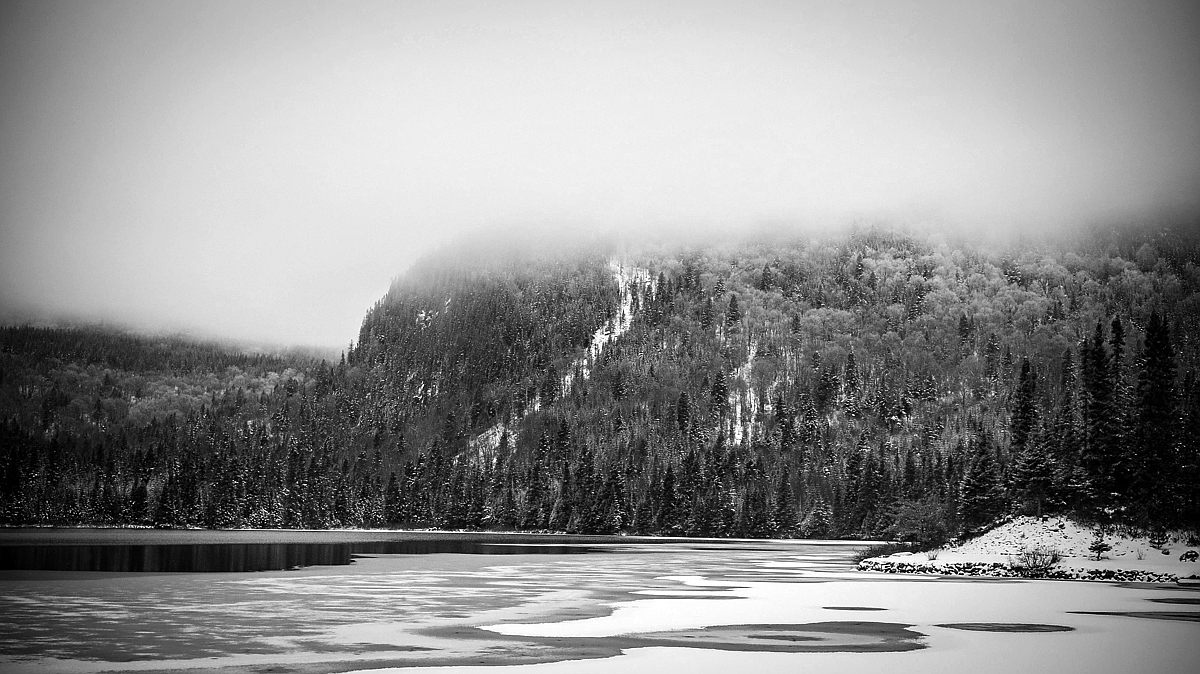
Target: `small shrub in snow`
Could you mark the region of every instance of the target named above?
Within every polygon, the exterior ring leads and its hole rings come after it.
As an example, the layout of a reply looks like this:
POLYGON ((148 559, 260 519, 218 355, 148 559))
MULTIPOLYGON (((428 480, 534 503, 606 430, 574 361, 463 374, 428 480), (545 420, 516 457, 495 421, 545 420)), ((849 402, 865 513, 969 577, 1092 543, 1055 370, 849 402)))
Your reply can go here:
POLYGON ((1014 559, 1010 560, 1010 564, 1013 569, 1022 575, 1035 577, 1044 575, 1061 560, 1061 555, 1058 550, 1047 547, 1039 547, 1032 549, 1023 549, 1014 559))
POLYGON ((856 563, 869 558, 887 556, 902 552, 912 553, 912 546, 905 543, 885 543, 878 545, 872 546, 857 553, 854 558, 856 563))

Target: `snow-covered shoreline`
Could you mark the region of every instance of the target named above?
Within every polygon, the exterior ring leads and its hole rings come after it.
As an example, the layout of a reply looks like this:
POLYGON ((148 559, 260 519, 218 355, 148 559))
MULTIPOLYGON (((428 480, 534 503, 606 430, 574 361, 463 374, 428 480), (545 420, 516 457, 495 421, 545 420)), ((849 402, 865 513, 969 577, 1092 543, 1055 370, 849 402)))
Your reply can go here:
POLYGON ((908 561, 904 559, 870 558, 860 562, 857 568, 863 571, 874 571, 886 573, 906 573, 961 576, 977 576, 1011 578, 1029 578, 1063 580, 1093 580, 1119 582, 1177 583, 1180 577, 1170 572, 1163 573, 1139 569, 1082 567, 1058 565, 1043 572, 1029 572, 1016 568, 1008 563, 980 561, 908 561))
POLYGON ((962 544, 916 553, 904 552, 864 559, 856 567, 861 571, 958 576, 1163 583, 1187 582, 1200 574, 1200 563, 1186 560, 1187 553, 1200 549, 1196 546, 1188 546, 1182 537, 1168 537, 1166 542, 1110 531, 1101 538, 1110 547, 1097 560, 1090 547, 1096 540, 1095 530, 1067 518, 1018 517, 962 544), (1022 563, 1021 554, 1037 550, 1057 553, 1057 562, 1044 568, 1030 568, 1022 563))

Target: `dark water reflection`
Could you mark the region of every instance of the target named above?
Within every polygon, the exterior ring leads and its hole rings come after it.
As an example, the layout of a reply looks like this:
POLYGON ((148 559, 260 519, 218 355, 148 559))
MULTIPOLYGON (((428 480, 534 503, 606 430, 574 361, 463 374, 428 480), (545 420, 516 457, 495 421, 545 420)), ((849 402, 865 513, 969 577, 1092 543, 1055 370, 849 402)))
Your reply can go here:
POLYGON ((490 543, 468 540, 433 540, 373 541, 329 543, 232 543, 109 545, 0 545, 0 570, 102 571, 107 572, 235 572, 281 570, 318 565, 349 565, 355 555, 376 554, 425 554, 446 553, 469 554, 572 554, 595 552, 601 549, 593 546, 490 543))

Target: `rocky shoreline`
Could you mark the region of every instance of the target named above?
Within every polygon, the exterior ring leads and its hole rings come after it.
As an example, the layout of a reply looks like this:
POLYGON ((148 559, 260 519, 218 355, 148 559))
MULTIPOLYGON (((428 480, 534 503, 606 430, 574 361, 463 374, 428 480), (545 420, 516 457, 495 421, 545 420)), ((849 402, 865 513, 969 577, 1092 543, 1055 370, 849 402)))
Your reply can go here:
POLYGON ((969 561, 946 562, 928 561, 912 561, 888 558, 868 558, 858 563, 857 570, 891 573, 927 574, 957 576, 1100 581, 1115 582, 1178 583, 1180 578, 1176 574, 1134 569, 1059 567, 1038 571, 1016 568, 1010 564, 999 562, 969 561))

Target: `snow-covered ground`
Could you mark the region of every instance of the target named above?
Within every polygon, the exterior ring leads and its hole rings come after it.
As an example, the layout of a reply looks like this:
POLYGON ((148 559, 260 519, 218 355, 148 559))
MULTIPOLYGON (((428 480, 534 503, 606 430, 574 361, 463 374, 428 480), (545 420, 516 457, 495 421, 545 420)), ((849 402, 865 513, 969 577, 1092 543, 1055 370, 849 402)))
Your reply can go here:
POLYGON ((1169 536, 1167 542, 1159 547, 1153 546, 1147 537, 1136 537, 1117 532, 1106 532, 1103 541, 1112 547, 1097 560, 1089 549, 1095 540, 1095 530, 1064 517, 1047 517, 1041 518, 1025 516, 1016 518, 981 535, 955 546, 948 546, 929 553, 902 554, 873 559, 901 561, 935 568, 964 562, 1007 563, 1025 551, 1039 548, 1056 551, 1063 557, 1058 566, 1062 568, 1112 570, 1134 570, 1185 578, 1192 575, 1200 575, 1200 563, 1180 560, 1183 554, 1200 549, 1186 544, 1186 540, 1179 534, 1169 536))
POLYGON ((751 340, 746 361, 734 371, 729 394, 729 404, 733 412, 732 429, 732 441, 734 445, 741 444, 743 440, 748 434, 758 407, 758 401, 752 382, 753 363, 757 355, 758 342, 751 340))

